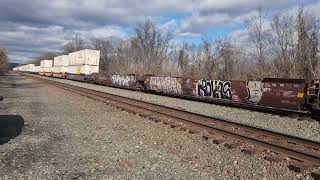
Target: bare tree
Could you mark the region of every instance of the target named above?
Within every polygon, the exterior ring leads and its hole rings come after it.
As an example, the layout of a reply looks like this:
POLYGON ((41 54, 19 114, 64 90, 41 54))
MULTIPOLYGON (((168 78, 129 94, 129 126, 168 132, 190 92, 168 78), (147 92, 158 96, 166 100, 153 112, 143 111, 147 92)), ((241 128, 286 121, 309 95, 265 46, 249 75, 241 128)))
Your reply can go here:
POLYGON ((307 81, 311 81, 315 76, 315 69, 318 63, 317 55, 318 51, 319 39, 319 20, 313 16, 309 14, 306 14, 303 7, 300 7, 299 11, 298 11, 296 27, 298 36, 297 48, 296 49, 297 53, 296 60, 296 66, 300 77, 301 77, 307 80, 307 81))
POLYGON ((266 16, 261 8, 258 9, 258 14, 253 16, 252 16, 251 20, 247 25, 247 29, 249 33, 251 42, 252 42, 255 48, 257 55, 258 61, 258 65, 259 67, 263 67, 265 64, 265 48, 267 32, 266 31, 264 28, 265 22, 265 18, 266 16))
POLYGON ((178 69, 181 70, 179 71, 183 73, 186 69, 188 64, 188 55, 187 48, 188 50, 188 45, 185 41, 184 43, 183 41, 181 49, 179 50, 178 59, 178 69))
POLYGON ((63 54, 69 54, 69 53, 81 50, 85 48, 85 42, 79 35, 75 35, 70 41, 63 46, 62 50, 63 54))
POLYGON ((220 68, 218 78, 224 80, 229 80, 233 78, 234 76, 234 54, 233 45, 232 45, 230 40, 228 39, 223 39, 225 40, 220 40, 216 42, 216 47, 218 52, 218 56, 220 64, 219 66, 220 68))
POLYGON ((274 67, 274 72, 276 77, 285 78, 289 78, 290 74, 292 71, 293 60, 295 56, 295 51, 294 36, 295 32, 293 23, 294 21, 292 16, 287 16, 275 15, 271 24, 272 31, 274 35, 272 38, 269 38, 270 42, 272 48, 271 49, 275 55, 276 58, 273 65, 274 67))
POLYGON ((216 58, 217 51, 214 48, 213 41, 209 38, 203 38, 202 40, 201 47, 201 51, 203 55, 203 59, 201 63, 203 65, 201 68, 201 69, 204 73, 204 77, 207 78, 213 79, 217 78, 218 74, 218 58, 216 58))
POLYGON ((7 52, 5 49, 1 48, 0 49, 0 74, 3 74, 7 72, 8 68, 7 63, 8 63, 8 59, 7 52))
POLYGON ((173 38, 173 34, 171 31, 165 32, 160 31, 149 19, 146 22, 137 26, 134 30, 133 36, 130 38, 131 46, 132 50, 134 54, 134 59, 136 67, 136 71, 144 73, 152 73, 161 72, 164 60, 166 59, 171 48, 171 42, 173 38))
POLYGON ((318 55, 319 51, 319 30, 320 26, 319 23, 319 19, 313 16, 311 16, 310 19, 310 24, 309 29, 310 27, 309 40, 309 45, 308 49, 309 57, 309 66, 311 70, 312 74, 311 78, 315 78, 319 76, 316 73, 316 69, 319 64, 319 59, 318 55))
POLYGON ((99 50, 100 50, 100 70, 104 71, 108 71, 109 69, 109 67, 110 55, 111 57, 114 50, 114 48, 113 43, 111 39, 100 39, 94 38, 96 39, 91 39, 91 43, 94 49, 99 50))
POLYGON ((185 75, 189 77, 198 78, 203 78, 205 77, 203 67, 203 50, 201 45, 197 45, 192 43, 193 44, 186 44, 186 52, 188 52, 188 57, 187 55, 188 60, 188 64, 189 63, 185 72, 182 74, 185 75))

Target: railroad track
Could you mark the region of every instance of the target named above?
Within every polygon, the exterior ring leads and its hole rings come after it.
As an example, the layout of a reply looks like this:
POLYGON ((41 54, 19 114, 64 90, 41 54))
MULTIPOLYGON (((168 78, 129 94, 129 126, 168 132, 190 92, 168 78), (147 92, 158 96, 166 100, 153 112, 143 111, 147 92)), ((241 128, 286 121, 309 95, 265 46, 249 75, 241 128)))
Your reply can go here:
POLYGON ((259 153, 269 160, 280 161, 285 160, 290 164, 289 168, 297 172, 300 172, 305 169, 314 170, 319 170, 313 172, 312 175, 317 178, 320 178, 320 173, 319 169, 320 165, 320 144, 317 142, 304 139, 261 129, 220 119, 197 114, 178 109, 168 107, 115 95, 66 84, 34 76, 27 75, 28 77, 37 78, 53 86, 85 96, 89 98, 97 100, 135 114, 139 114, 140 116, 149 118, 156 121, 160 121, 173 128, 179 128, 183 130, 187 130, 191 133, 200 133, 204 139, 211 140, 215 143, 225 143, 225 146, 229 148, 241 147, 244 153, 259 153))

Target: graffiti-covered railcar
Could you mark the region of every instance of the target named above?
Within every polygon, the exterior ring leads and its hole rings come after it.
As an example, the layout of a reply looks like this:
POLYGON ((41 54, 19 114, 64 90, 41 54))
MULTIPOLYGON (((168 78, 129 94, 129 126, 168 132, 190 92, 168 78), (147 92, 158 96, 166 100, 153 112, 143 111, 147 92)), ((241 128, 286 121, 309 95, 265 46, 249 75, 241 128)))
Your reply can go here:
POLYGON ((308 87, 305 80, 297 79, 282 79, 266 78, 261 81, 231 81, 209 80, 204 79, 198 80, 197 87, 197 96, 203 98, 215 100, 223 100, 241 104, 248 106, 263 107, 296 110, 294 111, 303 111, 307 110, 306 99, 305 93, 308 87))
POLYGON ((92 73, 94 74, 90 75, 90 81, 97 84, 109 86, 122 88, 129 89, 133 89, 133 90, 137 89, 137 79, 138 79, 137 75, 132 74, 130 75, 112 75, 104 73, 92 73))
POLYGON ((230 81, 212 80, 202 79, 197 81, 196 92, 197 97, 202 98, 210 99, 212 100, 227 101, 239 104, 243 104, 249 106, 256 106, 258 102, 260 102, 262 95, 262 83, 259 81, 240 81, 234 80, 230 81))
POLYGON ((177 77, 157 76, 145 75, 143 78, 143 83, 146 91, 147 90, 148 91, 160 93, 173 95, 180 96, 184 95, 185 96, 194 96, 196 93, 196 84, 195 80, 186 78, 177 77))
POLYGON ((259 105, 262 106, 278 108, 290 109, 295 110, 306 110, 306 92, 308 87, 306 81, 302 79, 284 79, 264 78, 261 83, 263 84, 261 100, 259 101, 259 105))

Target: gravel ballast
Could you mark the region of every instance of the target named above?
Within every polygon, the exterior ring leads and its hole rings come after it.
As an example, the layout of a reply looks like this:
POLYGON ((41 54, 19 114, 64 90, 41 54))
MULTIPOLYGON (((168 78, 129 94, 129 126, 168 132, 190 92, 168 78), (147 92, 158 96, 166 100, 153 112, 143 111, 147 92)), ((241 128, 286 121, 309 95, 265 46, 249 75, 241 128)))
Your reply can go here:
POLYGON ((0 179, 125 179, 310 179, 309 171, 301 174, 290 171, 285 162, 271 162, 264 160, 261 156, 242 154, 239 149, 229 149, 221 145, 216 145, 208 141, 203 140, 200 135, 187 133, 187 132, 169 128, 161 123, 157 123, 130 113, 125 112, 97 101, 92 100, 79 95, 56 88, 28 78, 13 75, 1 77, 0 84, 1 92, 5 99, 0 110, 0 115, 19 115, 23 117, 26 125, 21 135, 0 146, 0 179))
MULTIPOLYGON (((320 123, 314 120, 310 121, 305 119, 301 120, 300 118, 296 117, 281 116, 272 114, 230 107, 199 102, 180 99, 150 94, 146 93, 127 90, 85 83, 62 79, 50 78, 52 80, 78 86, 109 93, 132 98, 145 101, 176 108, 186 110, 192 112, 209 116, 214 117, 222 118, 229 121, 235 122, 252 126, 277 132, 299 137, 316 141, 320 142, 320 123)), ((47 76, 42 78, 48 78, 47 76)))

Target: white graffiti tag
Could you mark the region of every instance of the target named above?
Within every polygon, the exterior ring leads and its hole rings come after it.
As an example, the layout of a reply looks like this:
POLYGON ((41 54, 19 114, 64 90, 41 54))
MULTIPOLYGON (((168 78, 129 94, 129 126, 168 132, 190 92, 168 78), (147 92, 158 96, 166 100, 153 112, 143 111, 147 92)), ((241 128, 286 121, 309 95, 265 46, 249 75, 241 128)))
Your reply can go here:
POLYGON ((130 84, 135 82, 135 78, 134 76, 122 75, 112 75, 112 82, 115 86, 116 85, 127 87, 130 87, 130 84))
POLYGON ((231 83, 230 81, 211 80, 207 80, 203 79, 198 81, 197 89, 198 91, 198 96, 209 97, 215 98, 232 100, 231 83))
POLYGON ((262 83, 259 81, 248 81, 247 84, 247 91, 248 93, 247 100, 252 103, 257 103, 261 100, 263 93, 262 89, 263 83, 262 83))
POLYGON ((150 84, 151 90, 159 91, 169 93, 182 94, 181 81, 181 79, 180 78, 162 77, 150 77, 150 84))

